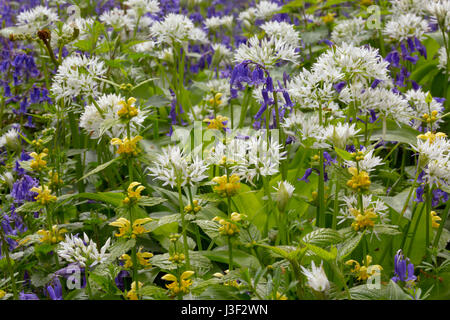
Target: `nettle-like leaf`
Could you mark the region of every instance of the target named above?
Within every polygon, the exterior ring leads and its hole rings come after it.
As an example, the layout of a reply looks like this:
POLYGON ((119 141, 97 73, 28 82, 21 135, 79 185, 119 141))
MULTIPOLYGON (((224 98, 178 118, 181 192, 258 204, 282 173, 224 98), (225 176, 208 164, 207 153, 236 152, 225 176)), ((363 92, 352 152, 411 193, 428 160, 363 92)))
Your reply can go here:
POLYGON ((339 244, 337 248, 338 252, 338 256, 339 260, 343 261, 346 258, 356 249, 359 244, 365 233, 365 230, 364 232, 355 234, 354 236, 340 244, 339 244))
POLYGON ((370 285, 365 284, 353 287, 349 290, 351 295, 352 299, 361 300, 411 300, 412 298, 400 287, 395 283, 391 280, 388 285, 374 285, 376 284, 370 285))
POLYGON ((330 262, 335 260, 338 254, 337 248, 333 246, 330 248, 330 252, 320 247, 313 245, 309 243, 304 243, 307 249, 313 253, 313 254, 326 261, 330 262))
POLYGON ((303 242, 322 247, 341 242, 343 238, 339 232, 335 230, 327 228, 319 228, 305 235, 302 239, 303 242))

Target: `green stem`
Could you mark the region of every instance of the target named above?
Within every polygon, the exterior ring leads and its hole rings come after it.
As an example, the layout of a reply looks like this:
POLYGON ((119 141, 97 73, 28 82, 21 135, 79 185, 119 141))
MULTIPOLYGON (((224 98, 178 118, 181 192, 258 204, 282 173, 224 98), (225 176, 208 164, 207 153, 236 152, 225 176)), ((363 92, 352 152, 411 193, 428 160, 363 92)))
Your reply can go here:
POLYGON ((181 184, 179 181, 177 184, 178 188, 179 204, 180 211, 182 224, 182 234, 183 238, 184 252, 186 260, 186 265, 189 270, 190 268, 190 264, 189 251, 187 239, 186 223, 184 213, 184 209, 182 197, 181 184))
POLYGON ((226 237, 228 238, 228 245, 229 261, 229 271, 232 271, 233 267, 233 259, 232 248, 232 244, 231 237, 230 236, 226 237))

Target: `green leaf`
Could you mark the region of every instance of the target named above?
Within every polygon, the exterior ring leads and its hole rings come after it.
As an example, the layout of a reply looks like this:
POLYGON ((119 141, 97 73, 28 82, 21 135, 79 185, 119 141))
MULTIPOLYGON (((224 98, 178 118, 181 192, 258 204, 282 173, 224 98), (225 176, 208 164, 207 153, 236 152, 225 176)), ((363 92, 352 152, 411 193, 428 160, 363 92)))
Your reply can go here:
MULTIPOLYGON (((256 257, 245 252, 237 249, 233 249, 233 263, 238 265, 242 267, 252 268, 256 268, 259 266, 259 262, 256 257)), ((202 254, 210 260, 229 264, 229 254, 228 250, 215 250, 213 251, 200 251, 201 255, 202 254)))
POLYGON ((139 289, 139 294, 145 297, 154 299, 155 300, 168 300, 169 298, 166 290, 160 287, 152 285, 148 285, 139 289))
POLYGON ((312 252, 317 256, 327 261, 332 261, 336 259, 337 255, 337 251, 336 247, 331 247, 331 250, 329 251, 326 250, 317 246, 313 245, 309 243, 304 243, 308 249, 312 252))
POLYGON ((90 176, 99 172, 103 170, 114 163, 120 159, 120 157, 116 158, 115 158, 105 163, 98 166, 94 169, 79 179, 77 182, 85 179, 90 176))
POLYGON ((378 224, 374 226, 373 231, 379 234, 391 235, 393 236, 401 234, 402 233, 398 230, 398 226, 396 225, 392 225, 378 224))
POLYGON ((332 244, 336 244, 342 241, 343 239, 341 235, 338 231, 332 229, 326 228, 319 228, 305 235, 302 239, 303 242, 306 243, 312 244, 318 246, 327 246, 332 244))
POLYGON ((150 197, 144 196, 138 201, 138 205, 143 206, 154 206, 162 203, 168 200, 165 199, 160 197, 150 197))
POLYGON ((18 213, 27 212, 34 212, 38 211, 43 207, 37 202, 26 202, 21 206, 14 211, 18 213))
MULTIPOLYGON (((395 141, 415 146, 417 143, 417 136, 421 133, 414 129, 409 126, 402 124, 399 125, 393 121, 387 118, 386 125, 386 133, 384 139, 386 141, 395 141)), ((380 129, 374 130, 371 137, 371 141, 377 141, 383 138, 383 131, 381 127, 380 129)))
POLYGON ((345 150, 335 147, 334 146, 335 151, 342 159, 350 161, 354 159, 353 158, 350 153, 345 150))
MULTIPOLYGON (((108 203, 116 207, 119 207, 122 203, 122 199, 123 201, 124 197, 123 193, 115 192, 100 192, 98 193, 83 193, 71 195, 70 199, 71 198, 83 198, 108 203)), ((63 199, 66 200, 67 198, 63 199)))
POLYGON ((356 248, 360 242, 365 233, 365 231, 361 233, 357 233, 356 235, 342 243, 342 244, 338 245, 338 256, 339 260, 343 260, 351 254, 356 248))

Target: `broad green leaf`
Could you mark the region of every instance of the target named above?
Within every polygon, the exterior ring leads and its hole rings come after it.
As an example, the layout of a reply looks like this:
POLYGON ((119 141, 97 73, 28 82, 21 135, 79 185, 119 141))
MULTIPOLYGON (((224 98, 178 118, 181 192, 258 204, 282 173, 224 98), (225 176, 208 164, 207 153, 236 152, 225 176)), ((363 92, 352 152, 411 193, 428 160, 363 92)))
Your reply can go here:
POLYGON ((358 233, 351 238, 338 245, 338 257, 341 261, 348 257, 356 248, 365 234, 365 231, 361 233, 358 233))
POLYGON ((338 231, 332 229, 326 228, 319 228, 305 235, 302 239, 303 242, 319 246, 327 246, 329 245, 338 243, 342 241, 343 239, 341 235, 338 231))
POLYGON ((77 181, 79 181, 83 180, 90 176, 99 172, 100 172, 106 168, 119 160, 121 158, 117 157, 119 158, 115 158, 105 163, 98 166, 94 169, 82 177, 77 181))
MULTIPOLYGON (((238 265, 244 268, 256 268, 259 266, 259 262, 256 257, 245 252, 237 249, 233 249, 233 263, 238 265)), ((212 251, 201 251, 201 253, 210 260, 229 264, 229 254, 228 250, 214 250, 212 251)))
POLYGON ((329 251, 326 250, 317 246, 313 245, 309 243, 304 243, 309 250, 314 253, 318 257, 327 261, 332 261, 336 259, 337 255, 337 251, 336 247, 331 247, 331 250, 329 251))

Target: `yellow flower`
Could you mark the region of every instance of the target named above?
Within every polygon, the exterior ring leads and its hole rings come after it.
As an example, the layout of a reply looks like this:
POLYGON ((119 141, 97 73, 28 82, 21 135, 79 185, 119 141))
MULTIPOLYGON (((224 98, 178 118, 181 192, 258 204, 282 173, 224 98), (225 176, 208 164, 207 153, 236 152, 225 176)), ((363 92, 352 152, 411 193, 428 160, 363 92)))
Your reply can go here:
POLYGON ((221 96, 222 98, 222 93, 216 93, 214 97, 209 100, 209 104, 213 106, 218 106, 222 103, 221 96))
POLYGON ((374 212, 372 208, 366 209, 363 214, 358 210, 354 208, 351 208, 350 211, 353 215, 354 216, 354 220, 352 224, 353 229, 356 231, 364 229, 370 227, 374 227, 375 221, 378 217, 376 213, 374 212))
POLYGON ((131 229, 131 226, 130 221, 122 217, 111 223, 108 225, 114 226, 119 228, 119 232, 114 235, 118 237, 130 238, 130 237, 134 239, 137 237, 135 236, 142 234, 150 232, 150 231, 145 229, 142 225, 152 221, 152 219, 150 218, 146 218, 138 219, 133 222, 133 225, 131 229))
POLYGON ((439 228, 440 225, 439 222, 440 221, 442 220, 441 217, 439 217, 435 211, 431 211, 430 213, 432 221, 432 227, 435 228, 439 228))
POLYGON ((120 118, 130 119, 138 115, 138 109, 134 106, 132 105, 136 102, 136 98, 130 97, 126 102, 124 101, 120 101, 119 104, 123 106, 122 107, 117 113, 120 118))
POLYGON ((223 197, 232 196, 233 196, 238 193, 238 192, 240 188, 240 177, 235 174, 234 174, 228 178, 226 175, 220 177, 216 177, 211 180, 219 185, 218 186, 214 186, 213 190, 223 197))
MULTIPOLYGON (((233 220, 233 215, 232 217, 232 221, 227 221, 224 219, 217 216, 213 218, 213 221, 216 221, 222 226, 218 228, 219 233, 222 235, 231 237, 235 235, 240 232, 238 226, 234 223, 241 220, 239 216, 239 220, 233 220)), ((235 217, 234 215, 234 219, 237 219, 236 215, 235 217)), ((236 214, 240 216, 239 214, 235 213, 236 214)))
POLYGON ((383 268, 379 265, 371 265, 372 259, 371 255, 366 255, 365 264, 363 260, 363 265, 361 266, 358 261, 352 260, 348 260, 346 263, 347 265, 352 266, 354 265, 354 268, 350 271, 356 275, 357 276, 357 280, 366 280, 371 277, 380 273, 383 268))
MULTIPOLYGON (((136 281, 134 281, 131 285, 131 289, 127 294, 127 298, 130 300, 138 300, 138 296, 136 290, 136 281)), ((142 288, 143 284, 142 282, 138 282, 138 287, 139 289, 142 288)))
POLYGON ((61 185, 63 184, 63 180, 59 178, 59 176, 57 172, 55 171, 51 171, 49 175, 50 177, 50 185, 55 186, 61 185))
POLYGON ((416 137, 424 141, 428 141, 427 140, 431 143, 429 144, 433 144, 437 137, 438 138, 444 138, 448 136, 446 134, 441 132, 435 133, 429 131, 424 134, 421 134, 416 137))
POLYGON ((170 255, 168 260, 173 263, 178 264, 182 264, 185 259, 185 255, 182 253, 176 253, 176 252, 171 255, 170 255))
POLYGON ((39 194, 35 197, 35 200, 39 203, 43 205, 56 201, 57 197, 52 195, 50 189, 47 187, 49 186, 40 186, 39 188, 35 187, 31 188, 30 190, 39 194))
POLYGON ((209 124, 207 128, 210 129, 224 130, 226 129, 227 121, 230 120, 226 117, 219 115, 214 119, 204 119, 203 121, 209 124))
POLYGON ((132 182, 129 186, 127 190, 128 195, 123 201, 124 204, 134 203, 141 199, 141 195, 140 193, 146 188, 140 184, 142 183, 136 182, 132 182), (136 187, 138 187, 134 190, 132 190, 136 187))
POLYGON ((40 241, 41 242, 50 244, 54 244, 64 240, 63 233, 67 233, 67 229, 63 228, 59 229, 57 225, 53 225, 51 231, 45 230, 42 229, 37 231, 37 234, 41 236, 40 241))
POLYGON ((30 162, 30 166, 34 171, 38 172, 46 168, 47 162, 44 160, 42 159, 45 158, 47 155, 48 154, 43 152, 39 154, 35 153, 37 152, 33 152, 29 155, 34 159, 30 162))
POLYGON ((325 23, 327 24, 333 22, 334 20, 334 16, 335 18, 336 13, 329 13, 325 16, 321 17, 324 22, 325 23))
POLYGON ((288 300, 288 298, 284 295, 283 295, 277 291, 276 294, 276 300, 288 300))
POLYGON ((161 279, 168 281, 172 281, 173 282, 165 286, 170 290, 170 291, 173 295, 177 295, 181 293, 185 294, 189 292, 189 288, 192 284, 192 280, 188 280, 194 273, 194 271, 184 271, 180 277, 180 282, 178 282, 178 280, 176 276, 172 274, 168 274, 164 275, 161 279))
POLYGON ((194 207, 193 209, 191 204, 190 204, 184 207, 184 211, 187 213, 196 213, 200 211, 201 210, 201 206, 198 205, 198 200, 194 200, 193 203, 194 207))
POLYGON ((358 171, 356 167, 351 167, 347 169, 352 176, 352 178, 351 179, 347 181, 347 186, 359 192, 365 190, 366 190, 370 187, 371 183, 369 175, 366 171, 362 171, 362 170, 358 171))
POLYGON ((118 145, 118 150, 115 152, 118 154, 131 155, 136 156, 140 151, 140 150, 137 145, 137 143, 143 138, 140 136, 135 136, 137 137, 133 137, 130 141, 128 138, 124 138, 123 142, 122 140, 118 138, 114 138, 111 140, 111 144, 114 145, 118 145))
POLYGON ((7 293, 3 290, 0 290, 0 299, 2 299, 6 294, 7 293))
MULTIPOLYGON (((147 269, 151 267, 149 260, 152 256, 153 258, 153 254, 149 252, 141 252, 142 250, 142 246, 136 254, 136 257, 139 265, 147 269)), ((123 266, 126 269, 130 269, 133 265, 132 258, 127 254, 123 254, 120 258, 120 260, 122 260, 125 262, 123 266)))

